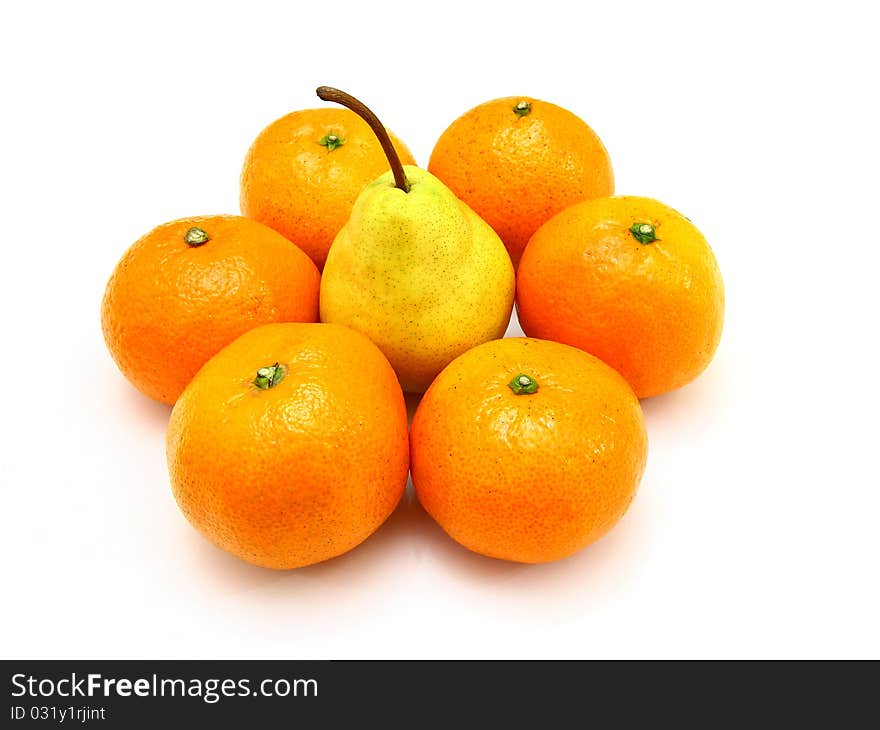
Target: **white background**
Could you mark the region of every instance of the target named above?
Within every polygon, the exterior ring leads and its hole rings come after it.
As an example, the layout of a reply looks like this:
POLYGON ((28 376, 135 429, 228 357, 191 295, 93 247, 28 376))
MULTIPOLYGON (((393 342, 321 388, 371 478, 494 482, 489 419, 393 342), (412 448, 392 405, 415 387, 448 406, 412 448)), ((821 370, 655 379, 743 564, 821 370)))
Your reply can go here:
POLYGON ((344 3, 319 4, 249 2, 233 13, 226 5, 56 3, 4 4, 0 24, 3 111, 0 115, 2 378, 0 545, 3 593, 0 651, 4 657, 879 657, 880 481, 877 476, 878 146, 876 37, 860 3, 644 3, 344 3), (632 510, 607 538, 568 560, 540 567, 506 564, 467 553, 434 525, 409 496, 378 534, 350 554, 322 565, 283 574, 250 567, 208 545, 183 519, 170 494, 163 450, 168 409, 142 398, 118 373, 103 346, 98 309, 105 281, 123 250, 155 224, 186 215, 238 211, 238 174, 247 146, 265 125, 288 111, 318 105, 313 88, 333 84, 361 96, 409 145, 422 166, 445 125, 471 106, 497 96, 524 94, 556 102, 581 115, 604 139, 615 165, 618 192, 654 196, 688 214, 712 242, 726 280, 728 311, 723 343, 711 368, 688 388, 644 403, 650 438, 648 469, 632 510))

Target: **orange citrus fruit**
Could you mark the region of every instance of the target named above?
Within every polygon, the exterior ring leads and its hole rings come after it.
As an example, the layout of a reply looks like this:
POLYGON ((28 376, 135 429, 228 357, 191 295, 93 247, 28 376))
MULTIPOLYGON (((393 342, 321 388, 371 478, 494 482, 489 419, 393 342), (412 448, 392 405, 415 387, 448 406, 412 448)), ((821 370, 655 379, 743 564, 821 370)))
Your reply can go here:
POLYGON ((621 375, 591 355, 559 343, 527 338, 510 338, 482 344, 460 356, 442 371, 420 402, 411 427, 411 471, 418 499, 429 514, 459 543, 480 554, 529 564, 564 558, 598 539, 616 524, 633 500, 646 462, 647 440, 640 404, 621 375))
POLYGON ((519 262, 522 251, 534 231, 552 216, 575 202, 594 197, 611 195, 614 189, 613 174, 608 153, 596 133, 575 114, 551 103, 527 97, 506 97, 481 104, 458 118, 443 132, 432 152, 428 169, 495 229, 504 242, 515 265, 519 262))
POLYGON ((650 397, 681 387, 699 375, 711 361, 721 337, 724 313, 724 285, 714 254, 701 233, 686 217, 654 199, 621 196, 598 199, 574 205, 544 224, 529 242, 519 268, 517 282, 517 310, 524 333, 576 346, 598 357, 622 373, 639 397, 650 397))
POLYGON ((407 419, 403 395, 389 362, 365 336, 337 324, 268 324, 246 333, 211 359, 186 388, 172 411, 167 436, 167 455, 174 496, 188 521, 215 545, 253 564, 276 569, 295 568, 326 560, 352 549, 374 532, 393 511, 404 491, 408 469, 407 419))
MULTIPOLYGON (((388 170, 388 163, 380 145, 367 123, 348 109, 323 108, 293 112, 273 122, 260 133, 248 151, 241 175, 240 207, 244 215, 266 224, 296 243, 322 268, 334 237, 348 220, 356 198, 366 184, 388 170)), ((405 145, 391 133, 392 142, 404 165, 416 163, 405 145)))
POLYGON ((161 225, 134 243, 121 259, 107 284, 102 305, 102 327, 106 343, 120 370, 138 390, 153 399, 172 405, 201 366, 224 346, 253 327, 270 322, 317 321, 320 274, 309 258, 289 240, 262 224, 236 216, 207 216, 182 219, 161 225))

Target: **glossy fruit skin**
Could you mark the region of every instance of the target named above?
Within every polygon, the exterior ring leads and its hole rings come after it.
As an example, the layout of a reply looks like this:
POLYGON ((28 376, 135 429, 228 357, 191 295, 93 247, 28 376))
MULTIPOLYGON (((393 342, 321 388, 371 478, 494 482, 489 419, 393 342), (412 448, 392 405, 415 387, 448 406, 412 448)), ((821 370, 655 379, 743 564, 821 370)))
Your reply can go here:
POLYGON ((639 401, 620 375, 593 356, 559 343, 526 338, 510 338, 482 344, 454 360, 438 377, 423 397, 411 427, 411 471, 418 499, 429 514, 459 543, 476 552, 491 557, 526 563, 541 563, 566 557, 597 540, 619 521, 634 497, 646 463, 647 438, 639 401), (520 373, 533 377, 539 384, 537 393, 516 395, 508 384, 520 373))
POLYGON ((412 188, 408 194, 395 187, 390 171, 367 186, 357 200, 350 219, 332 245, 321 282, 320 311, 322 321, 344 324, 366 334, 388 358, 407 392, 423 392, 440 371, 459 354, 482 342, 501 337, 507 328, 515 294, 515 274, 502 242, 491 228, 429 172, 412 166, 404 167, 412 188))
POLYGON ((202 365, 232 340, 257 325, 273 322, 317 321, 320 274, 309 258, 289 240, 262 224, 236 216, 204 216, 182 219, 160 225, 133 244, 120 261, 107 284, 101 310, 103 332, 108 349, 123 374, 142 393, 155 400, 172 405, 202 365), (193 226, 204 230, 211 239, 195 248, 186 243, 185 236, 193 226))
MULTIPOLYGON (((278 119, 260 133, 247 153, 241 175, 240 207, 243 214, 269 226, 296 243, 322 269, 331 243, 348 218, 355 200, 365 185, 389 169, 388 162, 373 132, 359 116, 347 109, 322 108, 293 112, 278 119), (318 142, 332 133, 345 142, 331 150, 318 142)), ((415 164, 412 155, 401 141, 389 133, 403 164, 415 164)))
POLYGON ((724 285, 714 254, 702 234, 686 217, 654 199, 622 195, 579 203, 556 216, 538 230, 527 246, 518 271, 517 310, 525 334, 562 342, 592 353, 622 373, 641 399, 677 389, 693 380, 708 366, 720 341, 724 316, 724 285), (635 239, 630 227, 645 222, 654 226, 658 240, 644 244, 635 239))
POLYGON ((613 171, 607 151, 596 133, 581 119, 567 110, 551 103, 527 97, 506 97, 483 103, 459 117, 441 135, 431 155, 428 169, 447 185, 501 236, 516 266, 530 237, 541 224, 571 204, 590 198, 611 195, 614 191, 613 171), (521 101, 531 106, 529 113, 521 116, 514 109, 521 101))
POLYGON ((336 324, 271 324, 249 331, 211 359, 188 386, 173 409, 167 433, 167 458, 174 496, 188 521, 214 544, 248 562, 268 568, 289 569, 324 561, 354 548, 375 531, 393 511, 403 493, 408 473, 407 419, 403 395, 391 367, 378 349, 364 336, 336 324), (258 369, 278 363, 286 368, 284 376, 274 387, 262 390, 252 383, 258 369))

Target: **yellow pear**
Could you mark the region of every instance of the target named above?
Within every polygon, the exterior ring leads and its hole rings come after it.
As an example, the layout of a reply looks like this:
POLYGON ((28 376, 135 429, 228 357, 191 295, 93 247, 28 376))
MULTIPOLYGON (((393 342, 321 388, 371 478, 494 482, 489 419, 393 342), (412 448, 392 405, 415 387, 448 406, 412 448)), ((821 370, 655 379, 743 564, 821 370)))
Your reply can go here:
POLYGON ((423 392, 443 368, 457 356, 480 343, 503 336, 509 321, 515 290, 514 270, 505 246, 494 230, 432 174, 414 166, 402 166, 380 122, 364 105, 343 92, 323 86, 317 92, 321 98, 341 103, 364 117, 377 134, 392 168, 361 191, 348 221, 332 242, 323 272, 320 294, 321 321, 346 325, 367 335, 389 359, 405 391, 423 392))

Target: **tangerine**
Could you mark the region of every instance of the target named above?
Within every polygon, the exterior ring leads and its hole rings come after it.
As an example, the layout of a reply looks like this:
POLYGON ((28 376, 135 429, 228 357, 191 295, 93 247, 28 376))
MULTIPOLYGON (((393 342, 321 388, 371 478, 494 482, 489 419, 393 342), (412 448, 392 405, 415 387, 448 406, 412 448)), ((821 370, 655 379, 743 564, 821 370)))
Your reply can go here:
POLYGON ((598 357, 622 373, 641 399, 679 388, 694 379, 708 366, 720 341, 724 315, 724 286, 715 256, 702 234, 685 216, 655 200, 631 195, 596 199, 574 205, 544 224, 530 240, 520 264, 517 280, 517 310, 524 333, 576 346, 598 357))
POLYGON ((559 343, 527 338, 510 338, 483 343, 460 356, 441 372, 418 405, 411 428, 411 466, 413 483, 420 503, 451 537, 469 549, 491 557, 527 563, 539 563, 564 558, 600 538, 618 522, 633 500, 646 462, 647 438, 639 401, 620 375, 592 355, 559 343))
POLYGON ((253 564, 276 569, 295 568, 326 560, 352 549, 374 532, 393 511, 404 491, 408 469, 407 418, 403 394, 389 362, 366 337, 341 325, 292 323, 263 325, 243 335, 206 363, 181 396, 173 409, 167 433, 167 456, 174 496, 188 521, 215 545, 253 564))
MULTIPOLYGON (((348 219, 355 201, 363 187, 388 169, 386 157, 377 139, 365 121, 348 109, 321 108, 292 112, 273 122, 260 133, 248 151, 241 175, 240 207, 244 215, 268 225, 299 245, 321 270, 334 238, 348 219)), ((404 164, 415 164, 411 152, 391 133, 392 142, 404 164)))
POLYGON ((260 223, 237 216, 206 216, 187 218, 160 225, 133 244, 118 263, 106 287, 101 309, 102 327, 108 349, 123 374, 142 394, 171 405, 206 361, 241 334, 258 325, 272 322, 317 321, 320 275, 311 260, 289 240, 260 223))
POLYGON ((581 119, 570 111, 551 103, 527 97, 505 97, 481 104, 455 120, 441 135, 431 155, 428 168, 495 230, 505 243, 513 262, 517 265, 526 244, 537 228, 552 216, 575 202, 594 197, 612 195, 614 188, 613 173, 608 153, 596 133, 581 119))

